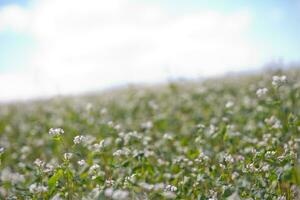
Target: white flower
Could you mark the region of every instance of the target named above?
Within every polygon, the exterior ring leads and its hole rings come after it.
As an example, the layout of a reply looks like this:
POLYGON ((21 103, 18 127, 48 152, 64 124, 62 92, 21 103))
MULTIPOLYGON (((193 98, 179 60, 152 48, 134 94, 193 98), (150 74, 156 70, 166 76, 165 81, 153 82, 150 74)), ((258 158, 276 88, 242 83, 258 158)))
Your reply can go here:
POLYGON ((120 130, 121 129, 121 125, 120 124, 116 124, 113 128, 117 130, 120 130))
POLYGON ((60 195, 60 193, 58 193, 52 197, 51 200, 63 200, 63 199, 60 195))
POLYGON ((128 199, 129 193, 128 191, 121 190, 117 190, 113 192, 112 199, 115 200, 123 200, 128 199))
POLYGON ((262 166, 261 170, 264 172, 270 171, 269 170, 270 166, 267 164, 266 164, 262 166))
POLYGON ((172 199, 176 198, 176 196, 173 192, 169 191, 166 191, 161 194, 167 199, 172 199))
POLYGON ((54 166, 48 163, 48 165, 47 163, 44 170, 42 170, 46 173, 49 173, 53 171, 54 170, 54 166))
POLYGON ((127 148, 122 148, 124 149, 120 149, 114 152, 113 155, 114 156, 118 157, 123 156, 129 156, 130 152, 131 151, 127 148))
POLYGON ((108 121, 107 124, 109 127, 113 127, 114 126, 114 122, 112 121, 108 121))
POLYGON ((175 191, 177 191, 177 187, 172 185, 168 185, 165 187, 165 191, 177 192, 175 191))
POLYGON ((41 185, 39 185, 36 183, 32 184, 29 186, 29 191, 34 194, 39 193, 47 192, 48 188, 48 187, 41 185))
POLYGON ((275 88, 276 87, 280 86, 287 82, 287 77, 283 75, 284 76, 273 76, 272 79, 272 84, 275 88))
POLYGON ((233 172, 231 176, 232 179, 236 179, 239 175, 239 173, 235 172, 233 172))
POLYGON ((93 104, 91 103, 87 103, 86 105, 86 109, 87 111, 91 111, 93 107, 93 104))
POLYGON ((201 152, 197 158, 196 157, 195 162, 200 163, 202 163, 204 161, 208 161, 209 159, 209 157, 202 152, 201 152))
POLYGON ((155 101, 154 100, 150 100, 148 103, 149 107, 153 109, 153 110, 157 110, 159 107, 155 101))
POLYGON ((267 158, 271 158, 277 153, 275 151, 268 151, 265 153, 265 157, 267 158))
POLYGON ((45 164, 45 162, 39 159, 36 159, 34 162, 34 164, 38 166, 39 167, 43 167, 45 164))
POLYGON ((5 147, 0 147, 0 155, 3 154, 5 149, 3 148, 5 147))
POLYGON ((99 152, 100 151, 104 149, 105 145, 105 140, 101 140, 100 142, 93 145, 92 147, 93 151, 99 152))
POLYGON ((283 128, 282 127, 282 125, 280 121, 278 120, 273 124, 272 128, 277 129, 283 128))
POLYGON ((103 115, 107 113, 107 109, 106 108, 102 108, 100 111, 101 114, 103 115))
POLYGON ((146 122, 145 122, 141 124, 141 128, 146 129, 150 129, 154 126, 153 125, 152 121, 148 121, 146 122))
POLYGON ((220 163, 220 165, 219 163, 220 168, 225 169, 226 168, 225 165, 224 165, 220 163))
POLYGON ((279 200, 286 200, 286 197, 284 196, 280 196, 276 199, 279 200))
POLYGON ((156 183, 158 184, 154 184, 153 190, 156 191, 158 191, 164 189, 165 185, 162 183, 156 183))
POLYGON ((109 180, 105 180, 105 184, 108 185, 112 186, 112 184, 113 186, 115 181, 111 179, 107 179, 109 180))
POLYGON ((268 93, 268 89, 266 88, 259 88, 258 90, 257 88, 256 94, 259 98, 264 96, 268 93))
POLYGON ((22 174, 11 172, 13 171, 9 168, 5 168, 1 170, 0 175, 0 180, 4 182, 11 182, 12 184, 16 184, 22 182, 26 181, 25 180, 25 179, 24 175, 20 175, 22 174))
POLYGON ((152 190, 154 187, 152 184, 149 184, 145 182, 142 182, 138 184, 140 187, 148 191, 152 190))
POLYGON ((163 136, 164 139, 169 140, 173 140, 174 136, 170 133, 165 133, 163 136))
POLYGON ((31 149, 31 147, 27 146, 23 146, 20 151, 22 154, 26 154, 30 153, 31 149))
POLYGON ((71 153, 64 153, 64 159, 66 160, 70 160, 72 158, 73 154, 71 153))
POLYGON ((246 167, 246 168, 248 171, 253 173, 254 172, 258 172, 258 170, 254 165, 253 163, 249 163, 251 164, 247 164, 246 167))
POLYGON ((109 197, 113 199, 114 200, 124 200, 128 199, 129 193, 128 191, 122 190, 115 190, 114 192, 113 188, 107 188, 106 190, 105 188, 104 195, 107 197, 109 197))
POLYGON ((204 129, 205 127, 205 125, 203 124, 198 124, 195 126, 199 129, 204 129))
POLYGON ((133 174, 130 176, 125 177, 125 181, 128 181, 134 183, 136 180, 135 176, 137 175, 135 174, 133 174))
POLYGON ((282 127, 281 121, 274 116, 270 116, 272 117, 265 119, 265 123, 272 127, 272 128, 277 129, 283 128, 282 127))
POLYGON ((76 163, 78 163, 78 165, 82 166, 86 164, 85 160, 80 160, 76 163))
POLYGON ((234 104, 234 102, 230 101, 228 101, 225 105, 226 108, 231 108, 234 104))
POLYGON ((209 134, 211 134, 211 135, 215 133, 218 129, 215 125, 211 124, 209 127, 209 132, 208 130, 209 134))
POLYGON ((74 144, 79 144, 86 141, 86 137, 82 135, 77 135, 79 136, 75 136, 73 140, 74 144))
POLYGON ((97 164, 93 164, 90 168, 89 170, 91 171, 95 171, 99 169, 101 167, 97 164))
POLYGON ((225 162, 230 163, 234 163, 234 158, 230 155, 226 155, 224 158, 225 162))
POLYGON ((104 195, 107 197, 111 197, 113 193, 113 188, 107 188, 106 190, 105 188, 104 195))
POLYGON ((50 128, 49 133, 49 135, 54 136, 59 136, 63 134, 64 132, 65 131, 61 128, 50 128))
POLYGON ((240 196, 239 196, 238 192, 235 192, 232 194, 228 197, 227 196, 227 200, 241 200, 240 196))

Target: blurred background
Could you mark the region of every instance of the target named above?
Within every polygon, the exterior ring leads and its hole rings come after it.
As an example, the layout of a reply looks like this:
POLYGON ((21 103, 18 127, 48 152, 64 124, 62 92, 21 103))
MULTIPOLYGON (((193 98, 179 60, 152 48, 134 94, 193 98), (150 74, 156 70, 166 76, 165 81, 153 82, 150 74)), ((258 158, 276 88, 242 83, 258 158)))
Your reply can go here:
POLYGON ((129 84, 156 83, 182 78, 190 79, 217 76, 230 73, 259 71, 266 66, 289 66, 296 65, 300 60, 300 0, 254 0, 250 1, 238 0, 102 0, 0 0, 0 102, 50 97, 56 95, 79 94, 117 87, 129 84))

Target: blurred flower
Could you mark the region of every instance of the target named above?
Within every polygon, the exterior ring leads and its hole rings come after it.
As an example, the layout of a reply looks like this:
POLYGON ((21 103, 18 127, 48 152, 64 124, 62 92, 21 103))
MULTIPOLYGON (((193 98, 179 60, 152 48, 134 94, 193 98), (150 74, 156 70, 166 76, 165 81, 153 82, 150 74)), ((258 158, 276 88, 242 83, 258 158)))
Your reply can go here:
POLYGON ((74 153, 64 153, 64 159, 66 160, 70 160, 72 158, 73 154, 74 153))
POLYGON ((231 108, 234 104, 234 102, 232 101, 228 101, 225 105, 226 108, 231 108))
POLYGON ((48 191, 48 187, 41 185, 39 185, 36 183, 32 184, 29 186, 29 191, 34 194, 46 192, 48 191))
POLYGON ((172 199, 176 198, 176 194, 174 194, 174 193, 170 191, 166 191, 161 194, 167 199, 172 199))
POLYGON ((270 126, 275 129, 279 129, 283 127, 282 126, 281 121, 274 116, 269 117, 271 118, 266 118, 265 120, 266 124, 268 124, 270 126))
POLYGON ((259 98, 264 96, 268 93, 268 89, 266 88, 259 88, 258 90, 257 88, 256 94, 259 98))
POLYGON ((154 126, 153 125, 152 121, 149 121, 142 123, 141 126, 142 129, 150 129, 154 126))
POLYGON ((177 187, 172 185, 167 185, 165 188, 166 191, 176 192, 177 191, 177 187))
POLYGON ((282 85, 287 82, 287 78, 284 74, 283 76, 273 76, 272 79, 272 84, 274 87, 278 87, 282 85))
POLYGON ((48 163, 47 163, 44 170, 42 170, 46 173, 50 173, 54 171, 54 166, 48 163))
POLYGON ((128 191, 121 190, 117 190, 113 192, 112 199, 115 200, 123 200, 128 199, 129 193, 128 191))
POLYGON ((276 199, 279 200, 286 200, 286 197, 284 196, 280 196, 276 199))
POLYGON ((101 167, 97 164, 93 164, 90 168, 89 170, 90 172, 94 172, 100 168, 101 167))
POLYGON ((82 166, 86 164, 85 160, 80 160, 76 163, 78 163, 78 165, 82 166))
POLYGON ((74 144, 78 144, 82 143, 86 141, 86 137, 82 135, 77 135, 79 136, 75 136, 73 140, 74 144))
POLYGON ((113 188, 107 188, 106 190, 105 188, 104 195, 107 197, 111 197, 113 193, 113 188))
POLYGON ((229 154, 230 155, 225 155, 225 156, 224 158, 225 162, 233 164, 231 163, 234 163, 234 158, 229 154))
POLYGON ((115 190, 112 188, 107 188, 106 190, 105 188, 104 194, 105 196, 113 199, 114 200, 124 200, 128 199, 129 193, 128 191, 122 190, 115 190))
POLYGON ((128 148, 122 148, 124 149, 120 149, 114 152, 113 155, 114 156, 118 157, 123 156, 129 156, 131 152, 128 148))
POLYGON ((59 136, 63 134, 64 134, 64 130, 61 128, 50 128, 49 133, 49 135, 54 136, 59 136))
POLYGON ((18 174, 20 173, 12 172, 13 171, 9 168, 3 168, 5 169, 1 169, 0 174, 0 181, 3 182, 9 182, 13 184, 18 184, 16 183, 24 182, 25 180, 25 179, 24 175, 18 174))
POLYGON ((39 167, 43 167, 45 164, 45 162, 39 159, 36 159, 34 162, 34 164, 38 166, 39 167))
POLYGON ((4 153, 5 150, 4 147, 0 147, 0 155, 4 153))

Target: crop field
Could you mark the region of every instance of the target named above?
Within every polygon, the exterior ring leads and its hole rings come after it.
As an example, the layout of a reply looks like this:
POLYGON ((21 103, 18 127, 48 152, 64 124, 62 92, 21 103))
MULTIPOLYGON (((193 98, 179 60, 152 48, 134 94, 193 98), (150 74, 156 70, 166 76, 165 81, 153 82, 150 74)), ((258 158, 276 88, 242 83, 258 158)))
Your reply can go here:
POLYGON ((268 199, 283 200, 300 199, 300 162, 299 158, 300 132, 300 69, 289 69, 246 75, 234 75, 221 78, 213 78, 199 82, 195 81, 176 81, 168 84, 140 87, 134 86, 94 95, 67 97, 58 97, 46 100, 5 104, 0 105, 0 199, 75 199, 95 199, 129 200, 160 199, 235 200, 244 199, 251 200, 268 199))

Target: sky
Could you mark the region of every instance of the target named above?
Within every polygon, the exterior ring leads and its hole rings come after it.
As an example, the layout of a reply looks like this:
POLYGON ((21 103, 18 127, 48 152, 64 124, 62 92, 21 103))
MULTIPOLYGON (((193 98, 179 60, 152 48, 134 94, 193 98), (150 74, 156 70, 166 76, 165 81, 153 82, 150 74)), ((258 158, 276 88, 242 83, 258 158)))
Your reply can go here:
POLYGON ((124 0, 87 0, 83 1, 63 0, 0 0, 0 101, 22 100, 49 97, 56 95, 78 94, 90 91, 97 91, 130 83, 138 84, 159 82, 179 78, 188 78, 207 77, 242 71, 258 70, 267 63, 275 60, 282 60, 287 63, 300 61, 300 0, 254 0, 250 1, 238 0, 124 0))

